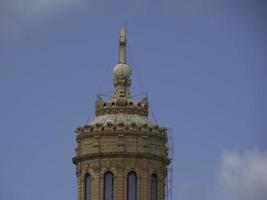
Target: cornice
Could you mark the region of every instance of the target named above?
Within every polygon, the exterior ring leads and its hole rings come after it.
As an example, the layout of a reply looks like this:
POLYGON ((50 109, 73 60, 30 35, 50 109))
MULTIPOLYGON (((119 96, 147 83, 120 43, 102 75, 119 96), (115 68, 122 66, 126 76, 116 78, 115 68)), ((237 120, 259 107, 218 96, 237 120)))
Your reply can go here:
POLYGON ((132 99, 123 98, 115 99, 117 98, 113 99, 109 102, 103 102, 105 101, 99 99, 96 101, 95 110, 96 116, 99 116, 107 114, 116 114, 121 113, 132 114, 136 114, 142 116, 148 116, 149 111, 148 113, 149 106, 148 102, 146 98, 137 103, 132 100, 132 99))
POLYGON ((77 141, 81 140, 82 139, 93 137, 97 135, 100 136, 115 136, 119 135, 132 136, 147 136, 151 138, 159 139, 164 141, 167 142, 167 130, 166 128, 162 128, 156 125, 157 126, 150 127, 146 125, 140 127, 133 124, 130 126, 125 126, 124 124, 120 124, 116 126, 112 124, 108 124, 108 126, 102 126, 101 124, 97 124, 95 125, 86 125, 83 127, 77 128, 76 132, 77 134, 77 138, 76 136, 77 141))
POLYGON ((112 158, 127 158, 142 159, 153 160, 162 162, 167 165, 169 165, 170 161, 170 159, 166 156, 162 156, 146 153, 97 153, 93 154, 90 154, 79 156, 74 157, 72 160, 75 165, 77 165, 79 162, 84 161, 97 159, 112 158))

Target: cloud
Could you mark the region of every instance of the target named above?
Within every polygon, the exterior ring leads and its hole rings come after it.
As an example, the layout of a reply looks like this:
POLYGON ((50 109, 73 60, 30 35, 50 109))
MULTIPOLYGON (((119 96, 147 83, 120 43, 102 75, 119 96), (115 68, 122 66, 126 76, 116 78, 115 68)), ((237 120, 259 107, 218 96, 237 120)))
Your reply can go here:
POLYGON ((10 15, 17 14, 22 16, 26 16, 34 14, 37 15, 41 15, 56 9, 56 10, 60 9, 64 9, 70 6, 73 6, 81 3, 84 0, 22 0, 24 1, 18 0, 1 0, 0 6, 2 11, 6 14, 11 11, 10 15))
POLYGON ((216 198, 214 199, 221 200, 267 200, 267 152, 252 151, 248 151, 242 154, 237 152, 225 152, 222 157, 221 166, 218 173, 218 184, 216 198))
POLYGON ((40 19, 47 16, 52 16, 60 12, 65 11, 72 8, 79 7, 81 8, 86 2, 85 0, 0 0, 0 31, 5 31, 9 33, 13 30, 17 29, 20 25, 22 23, 28 22, 40 19))

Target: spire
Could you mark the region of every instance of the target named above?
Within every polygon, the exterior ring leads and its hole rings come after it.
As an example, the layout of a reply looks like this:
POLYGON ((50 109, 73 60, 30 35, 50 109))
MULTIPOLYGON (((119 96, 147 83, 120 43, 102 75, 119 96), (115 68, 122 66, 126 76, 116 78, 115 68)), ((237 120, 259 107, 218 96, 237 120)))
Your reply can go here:
POLYGON ((126 30, 123 26, 120 31, 119 46, 119 64, 116 65, 113 70, 114 80, 114 93, 113 98, 131 98, 130 92, 131 80, 130 78, 132 73, 131 68, 127 63, 126 65, 126 30))
POLYGON ((132 73, 131 67, 126 63, 126 30, 123 26, 120 30, 119 45, 119 63, 114 67, 113 74, 116 79, 121 79, 121 78, 125 79, 129 79, 132 73))
POLYGON ((119 63, 121 63, 125 64, 126 62, 126 30, 123 26, 120 31, 119 47, 119 63))

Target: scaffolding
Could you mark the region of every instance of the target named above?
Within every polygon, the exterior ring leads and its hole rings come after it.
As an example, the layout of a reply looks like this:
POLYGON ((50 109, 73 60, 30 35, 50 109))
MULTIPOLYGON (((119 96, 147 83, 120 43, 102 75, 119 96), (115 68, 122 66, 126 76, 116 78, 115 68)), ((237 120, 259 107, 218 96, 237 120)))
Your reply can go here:
POLYGON ((168 139, 167 143, 168 153, 168 158, 170 159, 170 163, 167 168, 166 184, 165 187, 165 200, 173 200, 173 179, 172 181, 173 172, 174 154, 173 136, 172 129, 170 128, 168 128, 167 134, 168 139))
MULTIPOLYGON (((174 154, 173 135, 172 128, 168 128, 167 131, 167 140, 168 156, 169 160, 170 158, 170 163, 167 168, 167 174, 165 182, 165 200, 173 200, 173 170, 174 158, 174 154)), ((142 66, 137 64, 136 64, 129 40, 128 41, 128 49, 129 54, 127 54, 131 60, 136 74, 137 74, 137 78, 141 88, 142 93, 143 93, 147 94, 145 96, 147 97, 148 95, 145 89, 144 84, 140 75, 138 68, 138 66, 142 66)), ((150 105, 150 111, 152 118, 156 125, 157 124, 158 124, 154 113, 152 109, 151 103, 150 105)))

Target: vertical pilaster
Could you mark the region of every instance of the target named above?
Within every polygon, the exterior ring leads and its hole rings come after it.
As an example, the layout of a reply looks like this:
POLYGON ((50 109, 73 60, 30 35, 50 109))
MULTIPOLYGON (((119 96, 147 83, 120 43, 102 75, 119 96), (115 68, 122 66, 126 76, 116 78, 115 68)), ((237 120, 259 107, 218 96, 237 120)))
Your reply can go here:
POLYGON ((140 181, 140 187, 139 185, 140 191, 140 200, 148 200, 149 198, 149 181, 148 170, 144 168, 139 171, 141 171, 140 174, 141 174, 140 181))
POLYGON ((82 198, 81 194, 82 196, 81 185, 81 180, 80 176, 81 175, 77 176, 77 192, 78 200, 81 200, 82 198))
POLYGON ((101 182, 100 169, 98 168, 94 168, 94 177, 92 185, 93 187, 92 196, 93 198, 91 199, 95 200, 99 200, 101 199, 100 197, 102 190, 101 192, 102 187, 101 186, 101 182))
POLYGON ((116 196, 115 194, 115 199, 123 199, 124 195, 124 186, 123 181, 124 183, 124 177, 125 179, 123 172, 124 174, 124 171, 122 167, 118 167, 116 171, 117 171, 117 173, 115 187, 116 193, 115 191, 116 196))

